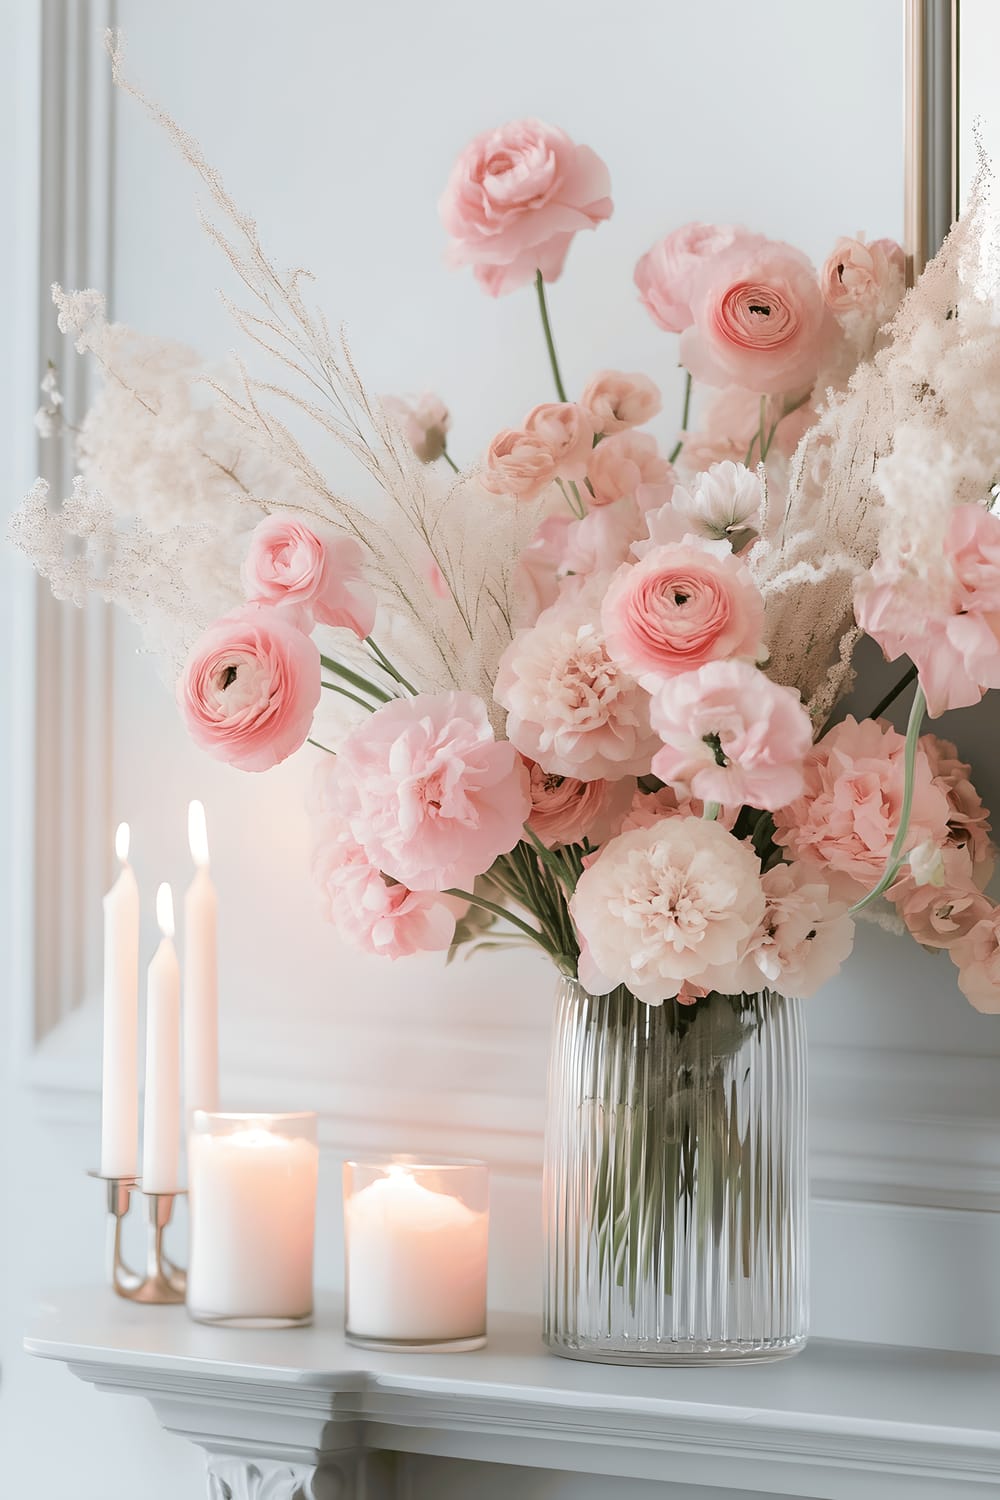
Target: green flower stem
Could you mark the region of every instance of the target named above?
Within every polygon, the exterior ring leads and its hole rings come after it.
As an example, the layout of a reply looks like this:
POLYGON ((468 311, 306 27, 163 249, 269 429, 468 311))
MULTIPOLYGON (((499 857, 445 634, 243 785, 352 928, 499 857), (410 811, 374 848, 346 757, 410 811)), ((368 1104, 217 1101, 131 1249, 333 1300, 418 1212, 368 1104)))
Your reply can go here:
POLYGON ((441 457, 447 462, 455 474, 460 474, 461 472, 459 467, 455 462, 445 447, 442 451, 441 457))
POLYGON ((321 662, 323 666, 351 684, 360 691, 376 699, 381 703, 386 703, 392 700, 392 695, 355 672, 330 658, 321 654, 321 662))
POLYGON ((416 697, 418 690, 403 676, 376 644, 373 637, 368 636, 365 643, 373 653, 380 664, 394 680, 416 697))
POLYGON ((906 687, 917 678, 918 670, 915 664, 911 666, 895 685, 879 702, 868 716, 874 720, 880 717, 906 687))
POLYGON ((359 705, 369 712, 375 712, 375 706, 349 690, 337 684, 326 682, 321 682, 321 687, 327 690, 333 691, 359 705))
POLYGON ((307 743, 322 751, 327 754, 335 756, 336 753, 327 747, 311 737, 307 737, 307 743))
POLYGON ((552 951, 539 932, 507 909, 486 899, 456 888, 445 890, 445 894, 467 901, 488 911, 514 925, 552 956, 552 951))
POLYGON ((580 499, 578 490, 574 483, 571 487, 577 498, 577 504, 575 504, 564 482, 557 477, 556 482, 568 506, 576 519, 582 519, 586 512, 580 499))
POLYGON ((713 821, 717 819, 721 809, 721 805, 717 802, 709 802, 705 804, 702 816, 704 820, 713 821))
POLYGON ((550 323, 543 277, 540 269, 536 273, 535 283, 541 320, 550 362, 558 397, 561 402, 567 402, 568 399, 561 375, 550 323))
POLYGON ((681 429, 682 435, 675 445, 669 456, 669 462, 674 463, 682 450, 684 438, 688 425, 692 392, 693 380, 690 371, 685 371, 685 386, 681 429))
POLYGON ((570 872, 559 858, 540 839, 528 824, 524 824, 524 831, 529 842, 533 845, 538 858, 550 869, 571 894, 575 889, 576 882, 572 877, 570 872))
MULTIPOLYGON (((586 506, 580 494, 579 487, 575 481, 570 481, 570 488, 579 508, 579 512, 581 519, 586 515, 586 506)), ((590 492, 593 496, 593 490, 591 486, 590 492)))
POLYGON ((904 754, 904 792, 898 829, 892 844, 885 872, 875 887, 869 893, 850 908, 851 915, 858 912, 882 895, 895 878, 903 862, 903 849, 909 829, 909 822, 913 799, 915 763, 919 737, 926 707, 924 692, 918 686, 910 712, 907 729, 904 754))

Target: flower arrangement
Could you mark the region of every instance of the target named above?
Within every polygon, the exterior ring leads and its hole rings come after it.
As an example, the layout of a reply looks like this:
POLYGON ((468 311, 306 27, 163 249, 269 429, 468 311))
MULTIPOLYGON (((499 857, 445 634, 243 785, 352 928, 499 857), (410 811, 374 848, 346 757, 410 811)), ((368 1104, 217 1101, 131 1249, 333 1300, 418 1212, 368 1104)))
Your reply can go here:
MULTIPOLYGON (((89 588, 131 610, 176 681, 178 707, 196 744, 244 771, 264 771, 309 743, 317 747, 315 869, 330 920, 346 939, 382 956, 530 943, 597 996, 623 986, 648 1005, 695 1006, 710 994, 813 993, 850 954, 854 915, 871 912, 952 958, 971 1004, 1000 1012, 1000 917, 984 891, 993 863, 988 817, 955 746, 922 731, 925 714, 973 704, 1000 682, 1000 517, 992 511, 1000 338, 994 301, 983 295, 982 209, 970 215, 905 299, 903 253, 891 240, 840 239, 819 270, 799 250, 739 226, 686 224, 643 253, 634 269, 638 296, 687 372, 681 427, 667 453, 644 427, 662 408, 650 376, 602 369, 574 392, 559 365, 545 288, 562 275, 575 237, 611 216, 610 172, 594 151, 547 124, 523 119, 478 136, 454 163, 440 205, 450 258, 494 297, 535 291, 556 399, 536 390, 521 425, 500 429, 477 463, 459 465, 447 406, 435 395, 376 400, 307 294, 306 277, 278 269, 198 147, 164 112, 149 106, 201 179, 215 216, 208 230, 238 272, 248 299, 228 306, 238 327, 285 376, 204 365, 194 353, 107 322, 98 293, 54 291, 60 326, 107 376, 75 439, 81 478, 58 509, 38 484, 15 518, 13 535, 60 594, 79 600, 89 588), (917 682, 905 736, 879 716, 830 723, 862 632, 912 664, 896 691, 917 682), (350 452, 371 501, 338 493, 281 408, 285 403, 350 452), (960 403, 968 344, 977 345, 977 399, 960 403)), ((65 415, 50 371, 39 426, 57 433, 65 415)), ((111 42, 117 82, 137 95, 111 42)))

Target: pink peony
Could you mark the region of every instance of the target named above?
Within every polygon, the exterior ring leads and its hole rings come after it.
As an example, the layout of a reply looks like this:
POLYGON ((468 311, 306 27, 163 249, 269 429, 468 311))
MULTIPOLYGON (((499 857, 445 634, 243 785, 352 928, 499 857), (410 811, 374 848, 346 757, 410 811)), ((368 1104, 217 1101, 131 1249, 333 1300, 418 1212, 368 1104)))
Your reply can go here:
POLYGON ((307 522, 274 514, 261 521, 253 532, 241 572, 244 589, 251 603, 303 605, 320 624, 350 629, 362 640, 373 631, 377 599, 362 575, 362 549, 354 539, 341 536, 321 523, 307 522))
POLYGON ((518 842, 531 807, 527 770, 510 743, 495 741, 483 702, 470 693, 454 692, 393 701, 381 707, 351 733, 338 754, 340 809, 351 833, 375 867, 414 890, 444 890, 454 886, 465 888, 518 842))
POLYGON ((948 803, 948 846, 963 851, 972 880, 982 890, 993 875, 994 853, 990 835, 989 814, 970 780, 971 767, 959 759, 957 749, 952 743, 929 734, 921 737, 919 744, 930 765, 934 785, 944 793, 948 803))
POLYGON ((247 771, 265 771, 284 760, 306 741, 321 691, 320 655, 314 643, 280 608, 249 606, 218 620, 194 644, 177 685, 177 702, 193 742, 215 758, 247 771))
POLYGON ((969 934, 951 948, 951 956, 959 971, 959 986, 968 1001, 979 1011, 990 1014, 1000 1013, 1000 908, 993 908, 989 914, 973 927, 969 934))
POLYGON ((765 913, 758 857, 716 822, 675 816, 646 829, 636 829, 611 840, 581 876, 569 907, 582 941, 579 978, 589 992, 603 995, 622 983, 639 999, 654 1005, 677 995, 684 981, 695 981, 716 967, 735 964, 765 913))
POLYGON ((825 302, 835 313, 860 312, 871 314, 884 304, 888 312, 890 302, 898 302, 904 283, 904 255, 901 247, 893 240, 878 240, 866 245, 863 236, 856 239, 844 237, 838 241, 819 274, 819 282, 825 302))
POLYGON ((803 790, 803 762, 812 745, 812 724, 796 690, 773 682, 748 662, 718 660, 665 681, 651 701, 651 723, 665 744, 652 760, 652 772, 684 796, 725 805, 775 810, 796 798, 803 790))
MULTIPOLYGON (((853 901, 868 892, 883 875, 898 827, 904 788, 904 737, 885 722, 847 718, 827 732, 806 757, 804 793, 775 814, 776 841, 792 857, 822 871, 835 897, 853 901)), ((913 805, 905 847, 906 851, 929 837, 942 845, 947 837, 948 803, 944 793, 934 785, 928 758, 918 750, 915 765, 913 805)))
POLYGON ((676 487, 671 498, 672 509, 684 518, 691 533, 711 539, 733 541, 758 526, 763 495, 759 476, 740 463, 725 461, 711 465, 707 472, 697 474, 690 485, 676 487))
POLYGON ((709 661, 733 657, 756 660, 764 649, 762 641, 764 622, 763 599, 749 572, 726 544, 688 538, 684 544, 669 544, 653 548, 638 563, 620 568, 613 576, 603 604, 602 618, 610 656, 652 691, 667 677, 696 669, 709 661))
POLYGON ((767 907, 762 921, 749 943, 740 978, 739 989, 754 992, 760 988, 762 980, 782 993, 807 999, 838 972, 853 948, 854 926, 845 902, 832 900, 828 885, 800 865, 777 865, 761 877, 767 907))
POLYGON ((496 701, 508 710, 507 736, 520 751, 549 772, 582 780, 616 780, 645 773, 658 742, 649 727, 648 697, 607 653, 599 618, 599 601, 603 587, 600 582, 569 592, 541 614, 533 627, 517 632, 500 661, 495 690, 496 701))
POLYGON ((855 593, 855 615, 860 626, 879 643, 888 661, 906 653, 918 668, 919 680, 931 716, 979 702, 985 689, 1000 687, 1000 518, 975 503, 955 506, 950 516, 944 546, 950 577, 943 596, 929 593, 923 581, 880 558, 858 582, 855 593))
POLYGON ((762 238, 737 227, 690 223, 671 232, 640 259, 635 269, 634 278, 642 302, 653 319, 664 331, 681 334, 692 323, 691 297, 692 283, 706 263, 738 242, 745 245, 757 243, 762 238))
POLYGON ((656 440, 649 434, 625 431, 605 439, 589 453, 586 471, 592 490, 592 505, 597 506, 607 505, 627 496, 634 496, 640 486, 666 486, 664 499, 668 498, 675 479, 674 470, 668 461, 660 455, 656 440))
POLYGON ((414 398, 385 397, 382 402, 385 409, 399 425, 406 440, 417 458, 424 463, 431 463, 441 458, 445 451, 450 421, 449 411, 441 399, 432 393, 426 392, 414 398))
POLYGON ((515 121, 477 136, 458 157, 439 205, 442 222, 452 241, 449 258, 456 265, 471 264, 482 287, 495 297, 534 280, 537 270, 550 283, 560 275, 571 240, 578 230, 594 228, 612 214, 608 168, 590 148, 576 145, 564 132, 533 119, 515 121))
POLYGON ((904 866, 904 873, 888 888, 887 897, 893 902, 909 933, 926 948, 950 948, 992 911, 992 905, 972 880, 969 863, 963 851, 953 846, 946 846, 940 850, 943 879, 940 883, 918 883, 918 871, 904 866))
POLYGON ((523 430, 504 429, 494 437, 485 456, 481 482, 484 488, 491 493, 501 495, 507 494, 524 501, 533 501, 556 479, 556 466, 553 452, 545 438, 536 433, 529 433, 523 430))
POLYGON ((580 399, 580 403, 591 415, 595 432, 606 435, 643 425, 661 410, 662 402, 659 390, 652 380, 640 373, 627 374, 622 372, 606 370, 601 372, 589 382, 580 399))
POLYGON ((313 863, 314 875, 325 897, 328 918, 341 936, 362 951, 394 959, 420 953, 446 950, 453 941, 457 918, 468 904, 436 892, 413 891, 383 875, 369 862, 361 846, 344 832, 317 848, 313 863))
POLYGON ((527 825, 548 848, 581 843, 586 838, 595 848, 618 831, 635 790, 635 782, 631 777, 615 782, 600 780, 586 782, 544 771, 534 762, 529 764, 532 810, 527 825))
POLYGON ((717 386, 738 385, 758 393, 793 394, 807 391, 815 380, 821 363, 838 335, 837 326, 825 304, 809 259, 793 247, 774 241, 741 242, 709 261, 694 280, 691 290, 692 323, 681 336, 680 359, 695 379, 717 386))

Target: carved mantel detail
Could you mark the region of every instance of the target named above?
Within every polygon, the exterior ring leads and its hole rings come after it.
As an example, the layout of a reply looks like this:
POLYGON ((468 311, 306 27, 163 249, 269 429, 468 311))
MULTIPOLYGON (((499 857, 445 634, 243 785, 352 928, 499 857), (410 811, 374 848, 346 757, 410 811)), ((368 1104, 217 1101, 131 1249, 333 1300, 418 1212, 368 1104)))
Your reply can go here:
POLYGON ((226 1456, 208 1458, 208 1500, 350 1500, 356 1492, 357 1463, 353 1457, 324 1463, 319 1468, 292 1463, 226 1456))

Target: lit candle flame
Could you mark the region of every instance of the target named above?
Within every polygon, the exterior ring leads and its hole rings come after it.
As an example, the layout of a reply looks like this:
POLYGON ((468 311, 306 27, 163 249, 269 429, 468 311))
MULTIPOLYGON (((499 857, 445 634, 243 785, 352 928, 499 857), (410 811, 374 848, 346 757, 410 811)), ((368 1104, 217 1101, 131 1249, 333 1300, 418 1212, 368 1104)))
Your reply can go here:
POLYGON ((156 914, 158 925, 164 938, 173 938, 175 930, 172 892, 169 883, 165 882, 158 887, 156 897, 156 914))
POLYGON ((125 864, 127 860, 130 846, 130 828, 128 822, 121 822, 116 829, 114 844, 116 857, 120 863, 125 864))
POLYGON ((189 803, 188 814, 188 835, 190 852, 195 864, 200 868, 207 868, 209 864, 209 852, 204 804, 199 800, 193 800, 189 803))

